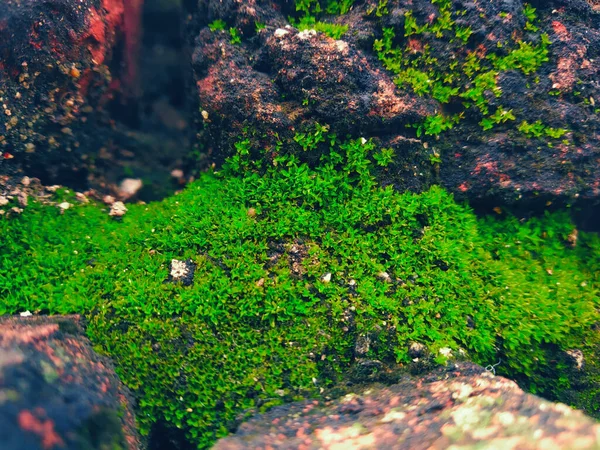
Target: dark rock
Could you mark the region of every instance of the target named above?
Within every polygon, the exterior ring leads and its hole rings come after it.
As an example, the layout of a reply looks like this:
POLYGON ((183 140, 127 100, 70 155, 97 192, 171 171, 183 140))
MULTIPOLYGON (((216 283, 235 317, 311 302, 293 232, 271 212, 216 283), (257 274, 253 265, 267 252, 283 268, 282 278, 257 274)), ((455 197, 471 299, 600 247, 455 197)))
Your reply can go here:
POLYGON ((278 142, 293 146, 292 136, 319 121, 340 136, 375 138, 382 147, 392 147, 396 154, 394 169, 380 172, 381 183, 418 191, 436 183, 475 203, 547 205, 584 200, 596 201, 600 195, 600 57, 600 7, 595 0, 560 0, 532 3, 537 9, 539 33, 527 32, 523 0, 473 2, 465 0, 452 0, 456 26, 470 27, 473 33, 467 45, 458 39, 437 39, 430 32, 413 38, 416 49, 428 45, 432 56, 438 59, 441 67, 474 51, 482 60, 493 51, 502 55, 504 43, 522 39, 534 41, 547 32, 551 43, 549 57, 534 76, 525 76, 521 71, 501 71, 497 80, 503 97, 488 96, 492 112, 498 106, 515 112, 518 121, 484 132, 479 124, 481 117, 469 110, 456 128, 436 138, 429 136, 418 138, 409 124, 419 123, 424 117, 442 111, 451 115, 461 102, 445 105, 414 95, 410 89, 398 89, 373 52, 373 43, 385 26, 395 29, 398 42, 403 44, 405 12, 411 11, 418 22, 435 21, 440 8, 429 0, 387 1, 387 13, 378 18, 372 12, 378 1, 356 2, 348 14, 326 19, 350 28, 338 42, 315 32, 299 32, 285 20, 294 13, 291 1, 256 0, 245 2, 200 0, 191 31, 196 40, 193 60, 202 117, 199 138, 205 143, 209 159, 218 163, 233 152, 233 143, 248 137, 255 148, 266 148, 275 156, 278 142), (515 129, 523 121, 534 123, 541 119, 546 127, 567 129, 564 139, 529 138, 515 129), (243 43, 233 46, 228 30, 211 32, 206 26, 217 18, 240 30, 243 43), (267 26, 258 32, 254 27, 256 21, 267 26))
POLYGON ((1 99, 0 124, 0 173, 13 173, 22 167, 28 175, 39 176, 46 183, 86 183, 85 159, 101 147, 102 123, 105 130, 110 130, 106 107, 124 84, 135 84, 135 61, 137 50, 140 0, 55 0, 40 2, 36 0, 6 0, 0 3, 0 95, 1 99))
POLYGON ((4 450, 26 450, 127 448, 133 450, 141 448, 141 442, 135 430, 135 422, 127 391, 119 381, 108 361, 94 353, 88 340, 84 338, 78 317, 59 317, 53 318, 32 317, 28 318, 0 318, 0 447, 4 450))
POLYGON ((363 387, 355 393, 332 401, 308 401, 277 407, 242 424, 234 435, 219 441, 214 448, 218 450, 231 450, 251 448, 295 449, 308 448, 348 448, 435 449, 462 447, 509 448, 600 449, 600 426, 590 419, 562 404, 555 404, 525 393, 512 381, 494 376, 480 367, 469 363, 459 363, 438 369, 422 377, 406 379, 397 384, 385 387, 378 385, 363 387))
POLYGON ((294 132, 308 128, 316 122, 329 125, 331 131, 341 136, 347 135, 398 133, 408 124, 420 120, 434 111, 434 103, 397 91, 389 75, 374 58, 360 48, 359 37, 356 42, 332 39, 324 35, 308 31, 300 32, 288 25, 282 10, 287 10, 284 1, 279 6, 273 2, 256 0, 249 2, 200 2, 193 60, 204 132, 201 137, 205 139, 213 159, 219 162, 232 153, 233 145, 243 135, 252 136, 258 145, 272 149, 278 141, 291 141, 294 132), (210 31, 207 26, 214 19, 221 19, 242 31, 242 45, 231 44, 229 31, 210 31), (267 26, 259 31, 254 30, 256 21, 267 26))

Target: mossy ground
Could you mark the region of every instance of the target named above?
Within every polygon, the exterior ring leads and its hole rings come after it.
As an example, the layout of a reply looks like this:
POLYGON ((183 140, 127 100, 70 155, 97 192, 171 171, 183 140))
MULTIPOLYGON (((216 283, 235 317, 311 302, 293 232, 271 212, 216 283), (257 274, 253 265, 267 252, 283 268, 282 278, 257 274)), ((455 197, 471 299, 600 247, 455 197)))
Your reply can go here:
MULTIPOLYGON (((364 357, 389 364, 409 364, 408 346, 412 341, 426 344, 435 356, 441 348, 464 349, 470 358, 485 365, 502 361, 497 370, 519 379, 532 390, 554 396, 572 382, 561 365, 558 350, 582 349, 592 374, 600 335, 592 328, 596 322, 600 288, 600 238, 580 232, 576 246, 569 214, 558 212, 525 221, 510 216, 478 218, 471 209, 437 186, 422 194, 400 193, 377 185, 372 174, 374 170, 394 170, 389 156, 364 139, 341 141, 321 127, 314 132, 297 135, 297 142, 308 154, 319 148, 320 161, 302 162, 303 154, 287 154, 284 147, 270 165, 266 158, 251 160, 247 141, 237 146, 238 152, 221 174, 206 174, 175 197, 148 205, 131 205, 123 220, 113 220, 99 205, 77 205, 61 213, 56 207, 33 204, 21 216, 0 219, 0 314, 14 314, 25 310, 54 314, 81 313, 89 320, 88 332, 97 349, 115 359, 120 377, 139 396, 139 424, 144 433, 159 419, 186 430, 189 440, 204 448, 223 435, 244 408, 279 404, 333 385, 356 358, 355 347, 360 335, 371 341, 364 357), (171 259, 191 259, 197 264, 194 283, 189 286, 167 282, 171 259)), ((584 396, 575 400, 590 413, 598 412, 598 388, 588 387, 584 396)), ((61 201, 70 194, 59 191, 61 201)))

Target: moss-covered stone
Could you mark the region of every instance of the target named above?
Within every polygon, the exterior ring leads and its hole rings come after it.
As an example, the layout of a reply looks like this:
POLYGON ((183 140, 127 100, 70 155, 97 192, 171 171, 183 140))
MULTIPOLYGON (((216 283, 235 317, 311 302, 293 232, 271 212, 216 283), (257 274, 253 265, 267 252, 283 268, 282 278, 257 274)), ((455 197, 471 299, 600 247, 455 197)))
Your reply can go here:
MULTIPOLYGON (((120 377, 139 396, 139 424, 144 433, 158 420, 184 430, 191 441, 203 448, 233 427, 240 412, 249 407, 266 407, 320 392, 321 388, 333 386, 353 364, 370 360, 377 371, 392 371, 411 366, 410 344, 424 343, 434 360, 442 364, 451 353, 461 353, 484 365, 500 363, 495 369, 518 379, 529 389, 555 398, 572 387, 586 394, 572 399, 589 413, 598 413, 598 389, 591 382, 597 364, 598 333, 593 327, 597 320, 600 264, 598 236, 577 232, 565 212, 524 221, 512 216, 477 218, 468 206, 456 202, 451 195, 436 186, 421 194, 399 192, 376 184, 372 170, 389 168, 389 155, 366 139, 342 141, 326 131, 308 131, 295 137, 300 148, 320 145, 320 161, 301 162, 296 149, 281 148, 275 159, 252 158, 247 144, 241 144, 222 173, 206 175, 175 197, 151 205, 131 205, 120 221, 110 218, 106 209, 90 204, 63 209, 31 203, 21 216, 0 219, 0 314, 23 311, 85 314, 89 322, 88 332, 97 349, 115 359, 120 377), (581 350, 587 363, 576 386, 561 354, 574 349, 581 350), (172 260, 195 263, 193 283, 173 283, 172 260)), ((65 191, 59 191, 57 201, 65 201, 65 191)))

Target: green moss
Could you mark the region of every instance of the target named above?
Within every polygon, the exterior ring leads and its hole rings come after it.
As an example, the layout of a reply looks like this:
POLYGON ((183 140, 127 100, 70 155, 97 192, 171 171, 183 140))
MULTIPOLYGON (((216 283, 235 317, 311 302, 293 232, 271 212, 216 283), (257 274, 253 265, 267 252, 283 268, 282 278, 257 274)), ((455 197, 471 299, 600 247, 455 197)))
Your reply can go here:
POLYGON ((34 204, 18 217, 0 219, 0 315, 27 310, 54 314, 83 313, 89 322, 88 333, 97 349, 115 359, 118 373, 139 398, 138 422, 144 433, 159 419, 185 430, 190 440, 205 448, 225 433, 243 408, 272 405, 318 392, 318 388, 331 386, 352 363, 357 335, 369 335, 372 343, 367 356, 390 365, 411 363, 406 349, 411 341, 423 342, 436 354, 440 348, 464 349, 472 359, 485 365, 502 361, 497 370, 518 378, 532 389, 551 395, 564 387, 564 374, 553 360, 557 349, 581 348, 592 366, 599 335, 590 328, 596 320, 600 287, 600 239, 581 232, 576 248, 567 244, 574 229, 567 214, 557 213, 523 222, 511 217, 478 219, 469 208, 437 186, 422 194, 400 193, 377 185, 371 172, 392 162, 389 150, 378 150, 370 140, 341 141, 323 126, 296 136, 297 145, 307 154, 293 154, 281 146, 273 159, 249 157, 259 151, 243 140, 222 174, 206 174, 175 197, 150 205, 131 205, 122 221, 111 220, 99 205, 77 205, 60 214, 58 208, 34 204), (197 264, 193 286, 167 283, 171 259, 192 260, 197 264), (319 147, 320 160, 309 164, 300 160, 319 147))
MULTIPOLYGON (((404 39, 401 45, 397 45, 397 31, 393 28, 382 28, 382 38, 375 41, 374 49, 386 68, 395 74, 395 83, 401 88, 408 88, 418 95, 432 98, 444 105, 452 104, 453 114, 442 113, 429 117, 422 123, 415 125, 419 137, 424 134, 434 136, 452 128, 463 121, 467 114, 475 115, 484 132, 500 126, 510 129, 523 130, 514 126, 515 113, 500 106, 490 107, 489 97, 502 98, 502 92, 496 81, 501 73, 513 70, 519 71, 528 76, 533 76, 545 62, 549 61, 549 48, 551 44, 547 34, 540 34, 534 24, 537 20, 535 9, 526 3, 523 12, 528 21, 525 29, 537 35, 532 42, 516 37, 507 43, 497 42, 501 53, 490 52, 484 57, 475 49, 464 52, 473 32, 470 28, 457 26, 455 20, 465 12, 454 10, 450 0, 431 0, 438 6, 439 14, 433 22, 419 23, 410 10, 404 17, 404 39), (436 41, 436 45, 415 41, 422 38, 436 41)), ((556 132, 543 133, 544 139, 560 139, 556 132)))
POLYGON ((321 32, 334 39, 339 39, 348 31, 348 26, 344 25, 334 24, 318 21, 314 17, 306 16, 298 20, 293 22, 293 25, 301 31, 306 30, 313 29, 319 32, 321 32))
POLYGON ((355 0, 295 0, 296 11, 302 13, 306 16, 311 16, 315 17, 321 14, 332 14, 334 15, 345 14, 349 11, 355 0))

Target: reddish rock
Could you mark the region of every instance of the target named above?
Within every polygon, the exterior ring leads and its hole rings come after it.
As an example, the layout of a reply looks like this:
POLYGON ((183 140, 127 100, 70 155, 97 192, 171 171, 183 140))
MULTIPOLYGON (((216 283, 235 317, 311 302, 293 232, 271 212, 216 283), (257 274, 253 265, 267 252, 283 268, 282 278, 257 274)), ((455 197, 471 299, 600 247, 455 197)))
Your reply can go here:
POLYGON ((438 182, 464 199, 491 204, 556 204, 581 200, 599 201, 600 195, 600 53, 600 14, 597 0, 557 0, 535 3, 538 32, 527 31, 523 0, 483 1, 452 0, 455 26, 471 28, 472 35, 467 44, 452 37, 438 39, 432 33, 404 38, 405 14, 410 11, 419 23, 436 21, 440 6, 428 0, 387 1, 385 14, 372 14, 379 4, 378 0, 357 1, 347 15, 324 19, 348 26, 348 32, 338 41, 310 32, 300 33, 286 22, 295 13, 292 1, 251 0, 247 2, 200 0, 192 27, 196 45, 193 59, 200 109, 202 113, 199 137, 217 163, 232 152, 233 145, 243 135, 257 148, 274 149, 278 140, 290 149, 294 132, 307 130, 314 122, 330 125, 330 130, 341 136, 376 138, 382 147, 394 147, 397 157, 393 170, 381 173, 382 183, 395 185, 400 189, 420 190, 438 182), (501 72, 497 80, 503 96, 487 95, 491 112, 500 106, 517 114, 517 121, 483 132, 480 114, 468 109, 462 122, 451 131, 437 136, 418 137, 410 124, 418 123, 426 116, 442 111, 449 116, 462 108, 460 99, 446 106, 413 94, 411 88, 399 89, 393 83, 394 74, 385 70, 373 51, 374 40, 381 37, 383 27, 395 29, 397 46, 407 44, 418 53, 426 47, 441 69, 473 52, 483 61, 491 52, 505 56, 509 45, 521 39, 539 43, 541 34, 547 33, 551 42, 549 58, 533 77, 516 70, 501 72), (533 123, 540 119, 546 127, 569 130, 561 139, 529 138, 515 129, 523 120, 533 123), (218 18, 226 23, 226 31, 209 31, 207 25, 218 18), (241 32, 242 44, 232 45, 229 26, 241 32), (254 23, 267 25, 257 32, 254 23))
POLYGON ((242 424, 233 436, 220 440, 214 448, 218 450, 264 449, 331 449, 354 448, 419 449, 476 448, 537 449, 600 449, 600 425, 578 412, 562 404, 551 403, 523 392, 514 382, 491 374, 480 367, 469 363, 460 363, 441 368, 423 377, 406 379, 398 384, 386 387, 379 385, 362 387, 353 393, 332 401, 308 401, 277 407, 242 424))
POLYGON ((30 175, 39 175, 47 182, 68 180, 79 177, 85 181, 84 159, 99 149, 104 132, 100 124, 107 119, 104 108, 125 83, 134 84, 141 0, 54 0, 41 2, 37 0, 5 0, 0 3, 0 88, 1 106, 0 117, 0 172, 9 173, 22 166, 30 175))
POLYGON ((278 141, 290 140, 294 133, 313 126, 315 122, 329 125, 331 131, 343 136, 347 133, 369 135, 402 129, 409 123, 423 119, 425 115, 433 113, 433 104, 418 97, 397 91, 390 77, 371 56, 352 42, 332 39, 322 34, 299 32, 288 25, 284 14, 289 11, 289 3, 253 0, 249 2, 199 2, 198 21, 199 27, 193 59, 202 123, 202 136, 215 160, 222 161, 242 135, 253 137, 257 146, 273 148, 278 141), (210 31, 207 25, 215 19, 224 20, 241 31, 242 44, 232 44, 229 31, 210 31), (255 30, 255 23, 265 24, 265 28, 259 31, 255 30))
POLYGON ((94 353, 88 340, 84 337, 77 317, 59 317, 53 318, 32 317, 28 318, 0 318, 0 447, 4 450, 31 450, 125 448, 132 450, 143 448, 135 428, 135 421, 129 400, 130 396, 115 374, 112 366, 107 360, 94 353))

